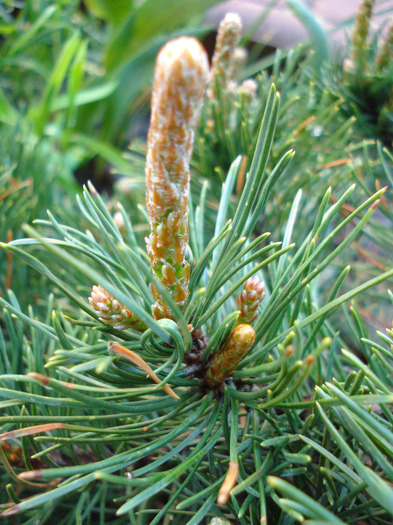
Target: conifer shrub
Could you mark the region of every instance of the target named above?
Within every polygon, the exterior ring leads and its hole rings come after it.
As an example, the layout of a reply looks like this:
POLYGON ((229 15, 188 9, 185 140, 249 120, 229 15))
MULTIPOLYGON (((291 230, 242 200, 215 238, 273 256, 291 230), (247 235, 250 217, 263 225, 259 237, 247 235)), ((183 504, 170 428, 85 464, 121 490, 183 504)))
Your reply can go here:
MULTIPOLYGON (((212 207, 206 183, 198 196, 190 197, 193 146, 196 126, 202 103, 205 88, 214 108, 216 98, 204 49, 195 38, 181 37, 166 44, 157 57, 146 161, 146 239, 140 239, 133 224, 133 214, 119 204, 116 220, 91 182, 77 202, 87 229, 64 223, 54 213, 23 229, 28 237, 1 244, 6 253, 25 262, 51 283, 52 294, 45 295, 46 309, 44 316, 20 305, 13 291, 0 300, 2 311, 0 346, 2 427, 0 437, 1 479, 6 490, 0 494, 1 516, 11 523, 107 523, 250 524, 389 522, 393 513, 392 421, 392 331, 380 332, 376 343, 354 303, 346 319, 357 345, 353 347, 337 330, 330 314, 363 292, 393 277, 391 268, 343 292, 344 283, 352 277, 349 265, 331 271, 341 256, 372 221, 386 188, 365 196, 349 185, 332 201, 330 187, 312 198, 319 205, 312 211, 299 190, 288 196, 289 210, 285 220, 268 211, 287 176, 295 152, 273 150, 281 98, 274 84, 269 88, 256 138, 246 155, 233 157, 221 184, 217 184, 218 202, 212 207), (233 198, 234 186, 239 188, 236 207, 233 198)), ((218 71, 226 71, 224 53, 213 63, 218 71)))

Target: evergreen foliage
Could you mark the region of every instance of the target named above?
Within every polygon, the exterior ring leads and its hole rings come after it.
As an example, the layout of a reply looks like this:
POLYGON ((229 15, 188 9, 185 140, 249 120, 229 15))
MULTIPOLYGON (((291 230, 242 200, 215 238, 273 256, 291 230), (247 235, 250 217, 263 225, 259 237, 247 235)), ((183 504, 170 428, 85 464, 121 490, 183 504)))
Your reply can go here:
MULTIPOLYGON (((353 120, 346 121, 327 79, 328 66, 316 70, 313 54, 302 58, 300 50, 275 55, 273 69, 251 81, 243 80, 253 61, 238 67, 230 91, 219 81, 224 69, 217 67, 208 87, 190 165, 191 195, 188 199, 188 164, 194 131, 189 133, 183 180, 171 166, 179 167, 176 148, 159 150, 160 140, 150 140, 149 159, 166 160, 165 171, 158 161, 148 166, 148 212, 140 205, 138 214, 117 187, 111 202, 89 182, 76 198, 76 205, 67 203, 75 185, 68 173, 88 154, 74 155, 67 117, 85 90, 80 86, 57 115, 46 113, 40 132, 31 129, 31 114, 17 116, 25 127, 5 122, 0 197, 1 256, 13 279, 5 272, 0 300, 0 485, 0 511, 4 524, 148 524, 272 525, 346 523, 390 524, 393 514, 393 363, 392 296, 386 289, 393 278, 391 220, 392 152, 374 140, 352 140, 353 120), (184 184, 171 201, 164 201, 167 213, 153 215, 161 182, 184 184), (179 280, 186 267, 185 299, 178 300, 173 283, 166 275, 172 267, 179 280), (159 250, 160 232, 171 225, 176 248, 159 250), (179 208, 187 225, 177 231, 171 213, 179 208), (60 132, 49 138, 50 114, 60 132), (63 160, 64 179, 60 182, 56 162, 63 160), (25 198, 32 204, 27 212, 22 203, 25 198), (43 205, 51 210, 43 220, 43 205), (32 287, 26 296, 22 286, 32 287), (157 316, 157 297, 162 311, 157 316)), ((68 6, 100 32, 99 16, 110 29, 106 49, 107 71, 119 71, 128 59, 157 50, 164 30, 155 32, 153 2, 119 2, 118 11, 109 9, 109 2, 89 0, 87 14, 68 6), (130 26, 136 27, 133 41, 124 40, 130 26), (113 51, 120 41, 125 45, 118 57, 113 51)), ((123 157, 109 147, 115 166, 132 171, 132 184, 142 188, 143 146, 123 157)), ((60 8, 42 12, 29 29, 46 59, 45 17, 64 16, 60 8)), ((10 20, 3 12, 4 20, 16 30, 6 45, 26 49, 16 37, 23 17, 10 20)), ((176 96, 172 117, 188 106, 185 97, 176 96)), ((173 14, 179 5, 173 0, 164 20, 174 30, 173 14)), ((60 58, 69 44, 66 36, 53 51, 60 58)), ((224 60, 238 55, 236 35, 224 60)), ((72 86, 72 67, 63 71, 66 86, 72 86)), ((93 120, 104 110, 94 99, 93 120)), ((180 126, 168 127, 176 144, 180 126)), ((24 89, 37 79, 31 71, 24 89)), ((74 57, 83 55, 83 47, 76 46, 74 57)), ((239 21, 229 16, 231 32, 239 21)), ((2 108, 17 108, 15 98, 2 108)), ((108 145, 113 135, 107 134, 101 143, 108 145)), ((81 72, 89 69, 81 58, 81 72)), ((56 98, 48 85, 46 94, 56 98)), ((168 92, 178 94, 170 83, 168 92)))

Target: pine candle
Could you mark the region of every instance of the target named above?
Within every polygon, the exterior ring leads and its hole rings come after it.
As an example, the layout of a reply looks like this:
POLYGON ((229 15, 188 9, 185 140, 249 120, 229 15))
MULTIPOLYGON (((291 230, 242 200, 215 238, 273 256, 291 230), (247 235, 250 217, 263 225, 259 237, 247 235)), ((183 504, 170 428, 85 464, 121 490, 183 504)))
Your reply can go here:
MULTIPOLYGON (((208 58, 204 49, 196 39, 188 37, 181 37, 167 43, 161 50, 157 58, 154 77, 150 125, 148 135, 148 147, 146 165, 146 200, 151 232, 146 241, 147 249, 154 273, 172 296, 177 306, 183 307, 187 301, 190 268, 185 256, 188 239, 189 164, 193 148, 194 134, 209 74, 208 58)), ((172 318, 172 314, 158 291, 153 286, 153 293, 156 303, 151 307, 155 319, 172 318)))
POLYGON ((241 19, 236 13, 228 13, 219 25, 216 44, 212 61, 212 67, 211 84, 209 87, 209 98, 215 98, 218 96, 217 83, 222 90, 227 90, 229 81, 235 80, 239 66, 238 62, 239 54, 243 54, 240 60, 244 60, 244 51, 237 51, 237 46, 240 40, 242 27, 241 19))
POLYGON ((214 356, 206 373, 206 380, 210 386, 217 386, 225 380, 237 366, 241 360, 250 350, 255 340, 256 335, 254 329, 248 324, 242 324, 235 327, 232 331, 221 350, 214 356))

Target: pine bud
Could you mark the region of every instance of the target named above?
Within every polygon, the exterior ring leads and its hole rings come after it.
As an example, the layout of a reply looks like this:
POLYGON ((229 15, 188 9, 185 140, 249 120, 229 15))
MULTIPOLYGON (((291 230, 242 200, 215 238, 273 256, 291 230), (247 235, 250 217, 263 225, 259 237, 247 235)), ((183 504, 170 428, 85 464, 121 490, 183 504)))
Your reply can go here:
POLYGON ((248 324, 242 324, 235 327, 224 344, 223 348, 214 356, 206 373, 206 379, 208 384, 212 386, 216 386, 222 383, 225 379, 237 366, 241 360, 249 351, 254 343, 256 334, 253 328, 248 324))
POLYGON ((378 56, 376 62, 378 72, 381 71, 385 68, 389 66, 393 58, 393 24, 389 28, 386 39, 378 56))
MULTIPOLYGON (((194 133, 197 123, 209 72, 208 59, 205 51, 196 39, 188 37, 181 37, 167 43, 161 50, 156 60, 152 100, 151 117, 148 138, 148 148, 146 164, 147 207, 151 229, 149 237, 145 239, 150 260, 155 274, 164 285, 173 298, 176 304, 181 307, 185 305, 189 292, 188 288, 190 268, 185 256, 188 239, 188 230, 189 164, 193 149, 194 133)), ((156 302, 152 307, 154 318, 171 318, 172 314, 159 293, 153 287, 153 294, 156 302)))
POLYGON ((240 17, 234 13, 228 13, 221 22, 218 29, 216 44, 212 60, 212 67, 211 84, 208 92, 209 98, 216 98, 218 94, 217 91, 217 82, 221 89, 225 90, 229 81, 233 78, 235 64, 234 59, 235 50, 240 40, 242 25, 240 17))
POLYGON ((356 64, 358 71, 364 69, 365 65, 364 60, 364 53, 367 47, 367 40, 372 12, 375 0, 363 0, 355 20, 355 26, 352 41, 352 46, 351 59, 352 63, 356 64))
POLYGON ((253 79, 247 79, 241 83, 238 89, 239 96, 243 96, 248 103, 251 103, 256 96, 258 87, 257 82, 253 79))
POLYGON ((99 316, 99 320, 106 324, 113 326, 115 329, 122 330, 130 328, 142 332, 146 330, 146 326, 137 316, 118 301, 106 290, 101 286, 94 285, 90 296, 88 299, 90 304, 99 316))
POLYGON ((236 47, 233 52, 232 61, 231 76, 234 81, 239 82, 240 78, 241 78, 241 74, 245 66, 247 61, 248 55, 247 49, 243 47, 236 47))
POLYGON ((246 281, 241 292, 238 297, 238 309, 241 311, 238 319, 238 324, 251 324, 256 318, 258 314, 258 307, 265 296, 264 289, 264 283, 260 281, 258 277, 254 276, 246 281))

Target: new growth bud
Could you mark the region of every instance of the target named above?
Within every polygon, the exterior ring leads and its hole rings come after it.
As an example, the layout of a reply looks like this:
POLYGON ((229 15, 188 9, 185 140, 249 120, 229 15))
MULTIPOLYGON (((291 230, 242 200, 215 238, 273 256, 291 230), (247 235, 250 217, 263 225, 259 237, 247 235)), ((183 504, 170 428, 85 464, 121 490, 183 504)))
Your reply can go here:
POLYGON ((247 49, 243 47, 236 47, 233 52, 232 61, 232 70, 231 72, 233 80, 238 81, 240 80, 242 71, 245 66, 247 62, 248 54, 247 49))
POLYGON ((363 0, 361 4, 355 20, 355 26, 352 38, 352 42, 351 59, 352 63, 356 65, 356 69, 359 71, 363 70, 365 66, 364 59, 364 53, 368 45, 367 39, 368 37, 370 22, 375 1, 376 0, 363 0))
POLYGON ((256 318, 258 314, 258 307, 265 296, 264 289, 264 283, 260 281, 258 277, 254 276, 246 281, 241 292, 238 297, 238 309, 241 311, 238 319, 238 324, 251 324, 256 318))
POLYGON ((247 79, 241 83, 238 89, 239 96, 245 98, 246 102, 251 103, 256 96, 258 87, 257 82, 253 79, 247 79))
POLYGON ((377 70, 381 71, 385 68, 389 67, 393 58, 393 23, 389 28, 388 33, 387 31, 387 36, 381 50, 376 60, 377 70))
POLYGON ((122 330, 130 328, 142 332, 146 330, 146 326, 137 316, 118 301, 106 290, 101 285, 95 286, 94 285, 91 294, 88 299, 90 304, 99 316, 100 321, 106 324, 113 326, 115 329, 122 330))
POLYGON ((211 80, 208 94, 210 99, 217 97, 217 83, 220 88, 225 90, 229 81, 233 79, 238 73, 239 65, 237 60, 238 52, 235 53, 241 35, 242 25, 240 17, 234 13, 228 13, 221 22, 218 29, 216 44, 212 60, 212 67, 211 80))
POLYGON ((206 373, 206 379, 209 385, 216 386, 222 383, 238 365, 241 360, 249 351, 254 343, 256 334, 253 328, 248 324, 242 324, 235 327, 232 331, 221 350, 214 356, 206 373))
MULTIPOLYGON (((185 256, 188 239, 188 230, 189 164, 193 149, 194 133, 197 123, 209 72, 208 59, 205 51, 196 39, 188 37, 181 37, 167 43, 161 50, 157 58, 155 69, 146 165, 147 207, 151 229, 149 237, 145 239, 150 260, 155 274, 171 295, 178 306, 184 307, 189 293, 188 287, 190 268, 185 256)), ((172 313, 157 290, 153 288, 153 294, 156 302, 152 307, 154 318, 172 318, 172 313)))

